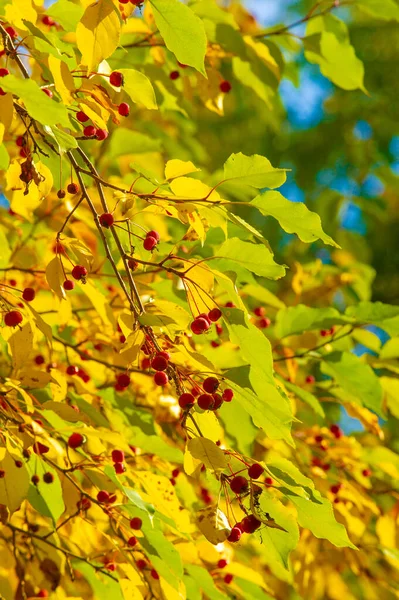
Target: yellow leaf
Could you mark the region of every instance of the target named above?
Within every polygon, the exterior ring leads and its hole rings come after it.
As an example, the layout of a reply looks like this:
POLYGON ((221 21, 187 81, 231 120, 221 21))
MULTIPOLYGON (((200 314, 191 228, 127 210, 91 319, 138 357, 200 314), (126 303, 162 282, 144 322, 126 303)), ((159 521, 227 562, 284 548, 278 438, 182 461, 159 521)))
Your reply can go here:
POLYGON ((205 312, 209 312, 211 303, 209 296, 214 284, 214 275, 203 262, 200 265, 190 268, 186 276, 183 281, 184 288, 187 294, 187 300, 190 306, 192 312, 196 315, 205 312))
POLYGON ((11 125, 13 116, 13 99, 12 94, 6 94, 0 97, 0 143, 2 143, 5 131, 9 129, 11 125))
POLYGON ((196 522, 199 529, 211 544, 216 545, 225 541, 230 534, 231 528, 225 514, 218 508, 213 506, 210 506, 197 511, 196 522))
POLYGON ((12 380, 8 379, 6 380, 7 386, 8 386, 16 390, 22 397, 26 405, 28 413, 29 412, 33 412, 34 410, 33 401, 30 395, 22 388, 16 383, 12 380))
POLYGON ((197 211, 193 211, 193 212, 188 213, 188 220, 192 228, 197 233, 198 237, 202 244, 202 246, 204 242, 206 237, 204 226, 200 216, 197 211))
POLYGON ((0 467, 5 473, 5 477, 0 479, 0 504, 5 505, 11 513, 15 512, 20 506, 28 491, 30 483, 30 477, 25 465, 25 464, 20 468, 16 467, 15 459, 8 451, 0 463, 0 467))
POLYGON ((278 64, 271 54, 269 47, 265 44, 260 42, 256 42, 251 36, 244 36, 244 40, 249 47, 254 50, 259 57, 273 73, 278 80, 280 77, 280 70, 278 64))
POLYGON ((64 280, 65 282, 65 277, 60 258, 57 256, 46 266, 46 278, 49 286, 52 291, 61 299, 66 298, 66 294, 63 285, 64 280))
POLYGON ((381 545, 385 547, 392 548, 396 548, 396 523, 394 518, 390 514, 386 514, 379 517, 376 524, 376 532, 379 539, 381 545))
POLYGON ((198 437, 199 438, 194 438, 188 441, 186 449, 186 452, 190 453, 194 458, 201 461, 206 467, 214 470, 215 471, 221 471, 227 468, 227 461, 224 452, 212 441, 206 438, 198 437))
MULTIPOLYGON (((141 348, 145 340, 145 336, 144 332, 140 328, 136 331, 128 334, 126 341, 121 350, 120 355, 130 364, 135 362, 138 358, 140 354, 141 348)), ((122 331, 123 329, 121 325, 122 331)))
POLYGON ((184 161, 177 159, 172 159, 167 162, 165 168, 165 177, 168 181, 178 177, 181 177, 190 173, 201 171, 190 161, 184 161))
POLYGON ((106 109, 93 100, 85 99, 80 101, 80 108, 89 118, 93 123, 96 126, 105 130, 107 126, 106 121, 109 115, 106 109))
POLYGON ((37 19, 37 13, 32 4, 32 0, 12 0, 5 8, 5 20, 14 26, 20 29, 27 30, 27 28, 22 21, 25 20, 35 24, 37 19))
POLYGON ((21 385, 26 388, 33 389, 40 388, 44 388, 51 380, 51 376, 49 373, 38 370, 30 369, 24 369, 19 378, 21 385))
POLYGON ((180 177, 170 182, 170 188, 176 196, 192 199, 200 199, 208 197, 207 200, 212 200, 216 202, 221 200, 220 196, 215 189, 211 193, 212 188, 198 180, 186 177, 180 177))
POLYGON ((50 325, 44 321, 44 320, 38 312, 28 303, 27 302, 27 306, 30 311, 31 311, 33 319, 33 321, 36 326, 51 343, 52 340, 52 330, 50 325))
POLYGON ((88 73, 93 71, 101 61, 109 57, 115 50, 119 43, 121 28, 121 23, 119 13, 111 0, 101 0, 87 7, 76 29, 76 39, 78 48, 82 55, 82 64, 86 65, 88 73))
POLYGON ((143 596, 136 584, 129 580, 130 579, 122 578, 118 581, 123 595, 124 600, 142 600, 143 596))
POLYGON ((33 339, 34 335, 31 323, 28 321, 23 325, 16 329, 4 328, 2 332, 4 339, 8 341, 10 352, 12 356, 14 369, 17 370, 22 367, 26 363, 33 348, 33 339))
POLYGON ((49 67, 53 77, 56 89, 60 95, 64 104, 68 105, 73 103, 74 99, 71 92, 75 90, 75 85, 73 77, 69 70, 69 69, 65 62, 60 60, 50 54, 48 58, 49 67))
POLYGON ((100 317, 105 324, 110 326, 114 324, 114 318, 112 310, 109 305, 107 298, 101 294, 93 284, 89 281, 85 284, 81 283, 81 289, 86 295, 90 301, 100 317))
POLYGON ((53 400, 56 402, 60 402, 66 398, 67 392, 67 382, 65 377, 63 373, 56 369, 52 369, 51 375, 52 379, 50 383, 50 388, 53 400))

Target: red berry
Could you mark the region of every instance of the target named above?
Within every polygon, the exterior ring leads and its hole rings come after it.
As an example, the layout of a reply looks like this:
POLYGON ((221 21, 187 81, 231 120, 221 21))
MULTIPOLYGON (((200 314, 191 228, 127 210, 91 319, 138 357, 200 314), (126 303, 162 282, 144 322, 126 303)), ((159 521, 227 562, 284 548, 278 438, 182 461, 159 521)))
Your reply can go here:
POLYGON ((342 488, 342 483, 338 483, 331 486, 330 489, 331 493, 335 495, 339 493, 339 492, 342 488))
POLYGON ((177 468, 173 470, 172 473, 172 477, 175 478, 180 474, 180 470, 177 468))
POLYGON ((162 371, 157 371, 154 376, 154 381, 156 385, 160 386, 164 386, 168 383, 169 379, 166 373, 162 371))
POLYGON ((366 469, 362 470, 362 475, 365 477, 370 477, 372 475, 372 471, 369 469, 366 469))
POLYGON ((92 137, 96 135, 96 129, 93 125, 89 125, 84 128, 83 133, 85 137, 92 137))
POLYGON ((37 475, 33 475, 31 478, 31 482, 35 485, 37 485, 40 481, 40 477, 37 475))
POLYGON ((183 409, 187 408, 189 406, 193 405, 195 401, 195 399, 193 395, 189 393, 183 393, 179 398, 179 406, 183 409))
POLYGON ((230 487, 232 491, 236 494, 241 494, 247 491, 248 489, 248 481, 245 477, 241 476, 235 476, 230 482, 230 487))
POLYGON ((66 373, 69 375, 77 375, 79 371, 79 369, 78 367, 73 365, 69 365, 66 370, 66 373))
POLYGON ((30 155, 30 151, 28 147, 24 147, 20 149, 19 156, 25 158, 29 156, 30 155))
POLYGON ((4 317, 4 321, 6 325, 11 327, 15 327, 22 322, 23 318, 22 315, 19 311, 13 310, 7 313, 6 313, 4 317))
POLYGON ((53 92, 50 89, 46 88, 41 88, 44 93, 50 98, 54 97, 53 96, 53 92))
POLYGON ((254 312, 255 315, 259 317, 263 317, 265 315, 266 311, 264 307, 256 307, 253 312, 254 312))
POLYGON ((4 478, 6 474, 4 470, 2 469, 0 469, 0 479, 4 478))
POLYGON ((154 357, 154 358, 151 362, 151 366, 154 370, 159 371, 165 371, 168 367, 168 360, 163 356, 159 354, 154 357))
POLYGON ((97 129, 95 134, 97 139, 97 140, 101 141, 105 140, 108 136, 108 132, 104 129, 97 129))
POLYGON ((213 407, 214 403, 214 398, 209 394, 201 394, 198 398, 198 405, 201 409, 205 410, 209 410, 213 407))
POLYGON ((210 326, 209 321, 202 317, 198 317, 191 323, 190 327, 192 332, 197 335, 201 334, 208 330, 210 326))
POLYGON ((158 573, 155 569, 151 569, 150 573, 153 579, 158 580, 160 579, 158 578, 160 578, 158 573))
POLYGON ((120 474, 124 473, 126 470, 126 468, 123 462, 115 462, 114 465, 115 473, 119 475, 120 474))
POLYGON ((25 145, 25 140, 24 136, 18 136, 16 140, 16 145, 19 147, 21 147, 25 145))
POLYGON ((264 470, 263 466, 258 463, 255 463, 248 468, 248 476, 252 479, 257 479, 263 474, 264 470))
POLYGON ((173 71, 169 74, 169 78, 172 80, 176 80, 180 77, 180 73, 177 71, 173 71))
POLYGON ((137 538, 135 536, 131 536, 128 540, 128 542, 127 542, 129 546, 134 547, 137 543, 137 538))
POLYGON ((68 193, 75 195, 76 194, 79 192, 79 188, 78 184, 72 182, 68 184, 67 189, 68 193))
POLYGON ((80 265, 75 265, 73 268, 71 273, 73 278, 76 280, 81 280, 86 277, 87 273, 87 269, 84 266, 80 265))
POLYGON ((110 84, 116 87, 121 87, 123 84, 124 79, 122 73, 117 71, 115 71, 110 74, 110 84))
POLYGON ((147 561, 143 559, 138 559, 136 562, 136 564, 137 568, 141 570, 145 569, 147 565, 147 561))
POLYGON ((143 244, 144 249, 148 250, 146 251, 151 251, 158 243, 155 237, 149 236, 144 239, 143 244))
POLYGON ((320 333, 321 336, 324 337, 328 336, 329 334, 329 330, 321 330, 320 333))
POLYGON ((0 77, 3 77, 9 74, 11 72, 6 68, 0 68, 0 77))
POLYGON ((323 437, 321 434, 319 434, 315 436, 315 442, 319 443, 322 442, 324 438, 323 437))
POLYGON ((226 81, 222 81, 219 86, 221 92, 224 93, 228 93, 231 91, 232 87, 230 83, 231 82, 224 80, 226 81))
MULTIPOLYGON (((57 192, 57 196, 60 200, 61 199, 65 198, 66 194, 65 190, 58 190, 57 192)), ((62 248, 62 252, 61 250, 57 251, 60 253, 65 253, 61 244, 60 243, 56 243, 54 247, 56 248, 58 247, 62 248)))
POLYGON ((259 320, 257 324, 259 328, 263 329, 269 327, 271 323, 271 321, 269 318, 265 317, 259 320))
POLYGON ((79 122, 83 123, 88 121, 89 119, 89 118, 83 111, 79 111, 76 113, 76 117, 79 122))
POLYGON ((69 291, 74 289, 75 285, 73 281, 68 279, 64 281, 63 286, 64 290, 69 291))
POLYGON ((226 574, 224 578, 224 582, 227 584, 230 584, 231 583, 233 579, 233 575, 231 574, 226 574))
POLYGON ((128 265, 131 270, 134 271, 138 268, 139 264, 138 262, 132 259, 129 259, 128 261, 128 265))
POLYGON ((223 391, 222 397, 225 402, 231 402, 234 396, 234 393, 232 389, 228 388, 223 391))
POLYGON ((142 526, 142 519, 138 517, 135 517, 130 520, 130 525, 131 529, 138 530, 140 530, 142 526))
POLYGON ((68 439, 68 446, 73 449, 75 449, 81 446, 82 446, 85 441, 85 437, 80 433, 76 432, 73 432, 68 439))
POLYGON ((119 374, 116 379, 118 385, 122 387, 123 388, 127 388, 130 384, 130 377, 128 374, 124 373, 120 374, 119 374))
POLYGON ((104 490, 100 490, 97 495, 97 498, 98 502, 103 503, 109 503, 110 497, 109 493, 108 492, 104 490))
POLYGON ((121 463, 123 462, 125 458, 124 451, 119 449, 114 449, 112 452, 111 456, 114 463, 121 463))
POLYGON ((112 561, 109 562, 105 564, 105 566, 106 569, 113 572, 115 571, 117 567, 116 568, 116 563, 112 561))
POLYGON ((146 235, 146 237, 152 237, 156 239, 158 243, 160 240, 160 236, 158 232, 154 230, 150 230, 146 235))
POLYGON ((214 411, 218 410, 223 403, 223 399, 221 395, 218 393, 217 393, 212 394, 212 395, 214 402, 212 409, 214 411))
POLYGON ((218 308, 214 308, 208 313, 208 317, 210 321, 215 322, 219 320, 221 318, 222 314, 221 310, 218 308))
POLYGON ((110 213, 104 213, 100 216, 99 220, 101 225, 104 227, 108 228, 113 225, 114 221, 114 218, 112 214, 110 213))
POLYGON ((43 481, 48 484, 51 484, 54 480, 54 476, 52 473, 48 472, 45 472, 43 476, 43 481))
POLYGON ((273 479, 271 477, 267 477, 266 476, 265 481, 266 486, 272 486, 273 484, 273 479))
POLYGON ((258 529, 261 525, 261 522, 252 514, 247 516, 241 521, 241 527, 243 532, 248 533, 252 533, 258 529))
MULTIPOLYGON (((0 96, 5 96, 7 92, 5 92, 1 87, 0 89, 0 96)), ((9 211, 11 210, 10 208, 9 211)))
POLYGON ((203 388, 207 393, 212 394, 216 391, 219 386, 219 382, 217 378, 213 377, 209 377, 204 380, 203 384, 203 388))
POLYGON ((44 364, 45 360, 43 356, 41 355, 37 355, 34 360, 34 362, 38 365, 40 365, 44 364))
POLYGON ((10 27, 6 27, 5 29, 10 36, 10 37, 14 39, 14 38, 18 37, 18 33, 17 32, 13 27, 9 26, 10 27))
POLYGON ((240 528, 236 526, 234 526, 231 531, 227 539, 229 541, 233 543, 237 542, 240 540, 242 533, 240 528))
POLYGON ((88 510, 91 506, 91 502, 88 498, 84 497, 82 499, 78 501, 77 506, 80 510, 88 510))
POLYGON ((128 116, 130 112, 130 107, 128 103, 122 102, 118 107, 118 113, 122 116, 126 117, 128 116))
POLYGON ((44 15, 42 19, 42 23, 45 25, 49 26, 53 26, 55 23, 56 22, 52 19, 53 18, 47 15, 44 15))
POLYGON ((315 377, 312 375, 308 375, 305 380, 307 382, 305 383, 311 384, 315 383, 315 377))
POLYGON ((46 445, 41 443, 41 442, 37 442, 33 444, 33 451, 39 456, 47 453, 51 449, 46 445))
POLYGON ((40 589, 36 596, 39 598, 47 598, 48 596, 48 591, 44 589, 40 589))
POLYGON ((226 559, 220 559, 217 564, 218 568, 222 569, 226 567, 228 563, 226 559))
POLYGON ((339 439, 344 435, 342 430, 337 424, 333 424, 330 426, 330 430, 333 435, 338 439, 339 439))

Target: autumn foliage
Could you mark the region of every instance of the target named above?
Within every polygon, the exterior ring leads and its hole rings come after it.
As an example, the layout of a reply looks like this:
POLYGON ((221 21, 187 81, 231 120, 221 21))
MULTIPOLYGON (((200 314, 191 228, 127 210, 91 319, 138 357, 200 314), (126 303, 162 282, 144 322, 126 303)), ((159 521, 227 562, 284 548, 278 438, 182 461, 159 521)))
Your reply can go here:
MULTIPOLYGON (((390 600, 399 596, 398 516, 399 318, 397 278, 389 271, 393 265, 398 183, 386 149, 393 132, 392 84, 382 67, 377 77, 368 42, 376 49, 399 19, 396 0, 297 2, 300 17, 266 30, 240 2, 160 0, 59 0, 55 2, 0 0, 0 313, 0 597, 6 600, 37 598, 104 600, 342 599, 390 600), (294 129, 282 103, 281 85, 298 82, 308 67, 329 87, 328 116, 314 127, 294 129), (343 162, 359 188, 353 199, 369 227, 356 234, 340 225, 347 193, 325 182, 343 162), (353 133, 358 117, 376 122, 373 141, 353 133), (384 189, 370 198, 364 185, 374 168, 384 189), (289 185, 302 186, 304 202, 287 200, 289 185)), ((385 49, 378 60, 390 62, 385 49)))

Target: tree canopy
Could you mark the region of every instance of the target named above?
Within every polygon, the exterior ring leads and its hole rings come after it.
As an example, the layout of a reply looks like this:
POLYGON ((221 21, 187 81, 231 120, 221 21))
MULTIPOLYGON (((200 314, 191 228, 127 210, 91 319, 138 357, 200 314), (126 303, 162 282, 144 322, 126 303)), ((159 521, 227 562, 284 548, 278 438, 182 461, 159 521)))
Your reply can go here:
POLYGON ((391 600, 399 596, 398 505, 399 483, 399 321, 398 228, 399 156, 397 76, 399 3, 395 0, 247 1, 189 0, 0 0, 0 549, 0 598, 7 600, 35 598, 106 600, 340 599, 391 600), (270 8, 276 9, 277 21, 266 21, 270 8))

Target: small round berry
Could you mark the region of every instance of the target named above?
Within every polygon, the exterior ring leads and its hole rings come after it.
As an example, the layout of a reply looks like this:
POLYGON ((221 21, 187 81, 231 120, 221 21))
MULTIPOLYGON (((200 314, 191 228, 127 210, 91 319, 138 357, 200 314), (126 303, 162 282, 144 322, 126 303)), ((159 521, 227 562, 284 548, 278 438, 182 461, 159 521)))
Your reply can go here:
POLYGON ((273 484, 273 479, 271 477, 267 477, 266 476, 265 481, 266 486, 272 486, 273 484))
POLYGON ((232 87, 230 83, 230 82, 225 80, 220 83, 219 88, 222 93, 228 93, 231 91, 232 87))
POLYGON ((75 285, 73 281, 68 279, 64 281, 63 286, 64 290, 69 291, 74 289, 75 285))
POLYGON ((268 317, 264 317, 259 320, 257 324, 260 329, 264 329, 269 327, 271 325, 271 321, 268 317))
POLYGON ((109 503, 110 497, 109 493, 105 490, 100 490, 97 494, 97 498, 98 502, 103 503, 109 503))
POLYGON ((238 475, 233 478, 230 482, 230 489, 236 494, 241 494, 247 491, 248 489, 248 481, 245 477, 238 475))
POLYGON ((231 531, 227 539, 229 541, 233 543, 238 542, 240 539, 242 535, 241 529, 239 527, 235 526, 231 529, 231 531))
POLYGON ((78 193, 79 191, 79 187, 77 183, 72 182, 68 184, 67 189, 68 193, 74 195, 78 193))
POLYGON ((226 302, 225 307, 228 308, 235 308, 235 304, 231 301, 227 301, 229 302, 226 302))
POLYGON ((73 432, 68 439, 68 446, 73 449, 75 449, 83 445, 85 441, 85 437, 80 433, 78 432, 73 432))
POLYGON ((154 237, 150 236, 144 239, 143 244, 144 249, 145 249, 148 251, 152 251, 155 246, 156 246, 158 242, 157 241, 154 237))
POLYGON ((212 395, 214 402, 213 407, 212 405, 212 410, 215 411, 219 409, 223 403, 223 399, 221 395, 218 393, 217 393, 212 394, 212 395))
POLYGON ((108 228, 113 225, 114 221, 114 218, 112 214, 110 213, 104 213, 100 216, 99 220, 102 227, 108 228))
POLYGON ((258 529, 261 525, 261 522, 252 514, 247 516, 241 521, 241 528, 244 533, 252 533, 258 529))
POLYGON ((123 462, 116 462, 115 461, 114 466, 115 473, 119 475, 122 474, 126 471, 126 468, 123 462))
POLYGON ((110 84, 114 86, 115 87, 119 87, 123 86, 124 78, 122 73, 118 71, 115 71, 110 74, 110 79, 109 77, 110 84))
POLYGON ((195 399, 193 395, 189 393, 185 393, 181 394, 179 398, 179 405, 182 409, 186 409, 188 407, 193 405, 195 401, 195 399))
POLYGON ((44 15, 42 19, 42 23, 47 26, 51 26, 55 25, 55 21, 48 15, 44 15))
POLYGON ((221 310, 218 308, 213 308, 208 314, 208 319, 209 317, 210 321, 215 322, 219 320, 221 318, 222 314, 221 310))
POLYGON ((115 562, 111 561, 105 564, 105 568, 110 571, 113 572, 115 571, 117 567, 115 562))
POLYGON ((88 510, 91 506, 91 502, 88 498, 84 497, 82 499, 78 501, 77 506, 80 510, 88 510))
POLYGON ((112 452, 111 456, 114 463, 121 463, 123 462, 125 458, 124 451, 119 449, 114 449, 112 452))
POLYGON ((75 265, 72 270, 71 274, 74 279, 79 281, 86 277, 87 273, 88 273, 86 268, 84 266, 80 265, 75 265))
POLYGON ((97 129, 95 134, 97 139, 97 140, 101 141, 105 140, 108 136, 108 132, 104 129, 97 129))
POLYGON ((155 356, 151 362, 151 366, 154 370, 159 371, 165 371, 168 367, 168 360, 163 356, 159 354, 155 356))
POLYGON ((131 536, 128 540, 128 545, 132 547, 136 546, 138 542, 137 538, 135 536, 131 536))
POLYGON ((256 316, 261 317, 265 316, 266 311, 264 307, 260 306, 262 307, 256 307, 253 312, 256 316))
POLYGON ((65 190, 58 190, 57 193, 57 197, 60 199, 64 199, 66 195, 66 194, 65 190))
POLYGON ((252 479, 257 479, 263 474, 264 470, 263 466, 258 463, 255 463, 248 468, 248 476, 252 479))
POLYGON ((120 374, 119 374, 116 379, 116 383, 119 384, 117 385, 123 388, 127 388, 130 384, 130 377, 128 374, 124 373, 120 374))
POLYGON ((89 125, 84 128, 83 133, 85 137, 92 137, 96 135, 96 129, 93 125, 89 125))
POLYGON ((31 481, 34 485, 38 485, 38 484, 40 481, 40 477, 37 475, 33 475, 31 479, 31 481))
POLYGON ((2 469, 0 469, 0 479, 4 478, 6 474, 6 472, 2 469))
POLYGON ((5 29, 10 36, 10 37, 14 39, 18 37, 18 33, 17 32, 13 27, 9 26, 5 28, 5 29))
POLYGON ((139 570, 142 570, 146 568, 147 566, 147 561, 143 559, 139 559, 136 561, 136 565, 139 570))
POLYGON ((161 371, 157 371, 154 376, 154 383, 159 386, 166 386, 169 380, 168 376, 165 372, 161 371))
POLYGON ((333 485, 330 487, 330 492, 335 495, 339 493, 339 492, 342 488, 342 483, 338 483, 333 485))
POLYGON ((160 577, 158 573, 155 569, 151 569, 150 574, 153 579, 158 580, 159 580, 160 577))
POLYGON ((169 74, 169 78, 173 81, 173 80, 177 80, 180 76, 180 74, 177 70, 173 71, 169 74))
POLYGON ((44 444, 43 444, 40 442, 35 442, 33 445, 33 451, 39 456, 45 454, 49 452, 50 448, 44 444))
MULTIPOLYGON (((4 96, 8 93, 6 92, 5 92, 1 87, 0 90, 0 96, 4 96)), ((9 211, 11 210, 10 208, 9 211)))
POLYGON ((203 333, 208 330, 210 326, 209 321, 203 318, 199 318, 197 317, 191 324, 190 326, 191 330, 194 334, 199 335, 203 333))
POLYGON ((88 121, 89 119, 89 118, 83 111, 79 111, 76 113, 76 117, 79 122, 83 123, 88 121))
POLYGON ((372 471, 370 469, 366 468, 367 469, 362 470, 362 475, 365 477, 370 477, 372 475, 372 471))
POLYGON ((49 593, 48 592, 46 589, 40 589, 38 593, 37 592, 37 597, 40 598, 48 598, 49 593))
POLYGON ((320 333, 321 337, 325 337, 329 335, 329 330, 320 330, 320 333))
POLYGON ((336 424, 332 424, 330 427, 330 428, 331 433, 336 437, 334 438, 339 439, 344 435, 342 429, 336 424))
POLYGON ((225 402, 231 402, 234 396, 234 393, 232 389, 228 388, 223 391, 222 397, 225 402))
POLYGON ((26 144, 24 136, 18 136, 16 140, 16 144, 18 147, 22 147, 26 144))
POLYGON ((207 393, 212 394, 217 390, 219 386, 219 382, 217 378, 213 377, 209 377, 204 380, 203 384, 203 388, 207 393))
POLYGON ((128 116, 130 112, 130 107, 128 103, 122 102, 118 107, 118 111, 119 115, 126 117, 128 116))
POLYGON ((155 238, 158 243, 160 240, 160 235, 157 231, 153 230, 150 230, 146 235, 146 237, 151 237, 155 238))
POLYGON ((6 68, 0 68, 0 77, 4 77, 6 76, 11 72, 6 68))
POLYGON ((54 97, 53 96, 53 92, 50 89, 46 88, 41 88, 44 93, 50 98, 54 97))
POLYGON ((307 382, 305 383, 312 384, 316 382, 314 381, 316 381, 314 376, 312 375, 308 375, 305 380, 307 382))
POLYGON ((73 365, 69 365, 66 370, 66 373, 69 375, 77 375, 79 371, 79 369, 78 367, 73 365))
POLYGON ((209 410, 213 407, 214 403, 214 398, 209 394, 201 394, 198 398, 198 405, 201 409, 205 410, 209 410))
POLYGON ((25 288, 22 295, 23 299, 28 302, 34 300, 35 296, 35 290, 32 288, 25 288))
POLYGON ((22 468, 23 466, 23 462, 19 460, 16 460, 15 463, 15 467, 18 468, 22 468))
POLYGON ((15 327, 21 323, 23 319, 22 314, 18 311, 14 310, 7 313, 6 313, 4 317, 4 321, 6 325, 11 327, 15 327))
POLYGON ((40 365, 44 364, 45 360, 43 356, 41 355, 37 355, 34 359, 35 364, 40 365))
POLYGON ((138 517, 135 517, 130 520, 130 528, 136 530, 140 530, 142 526, 142 519, 138 517))
POLYGON ((129 259, 128 262, 128 267, 133 271, 134 271, 138 268, 139 264, 138 262, 133 259, 129 259))
POLYGON ((178 477, 179 473, 180 475, 180 470, 181 469, 177 468, 172 471, 172 477, 174 478, 178 477))
POLYGON ((227 566, 228 562, 226 559, 220 559, 217 564, 217 567, 221 569, 225 568, 227 566))
POLYGON ((227 584, 230 584, 231 583, 233 579, 233 575, 231 574, 226 574, 224 578, 224 582, 227 584))
POLYGON ((52 473, 48 472, 45 472, 43 476, 43 481, 48 484, 51 484, 54 480, 54 476, 52 473))

